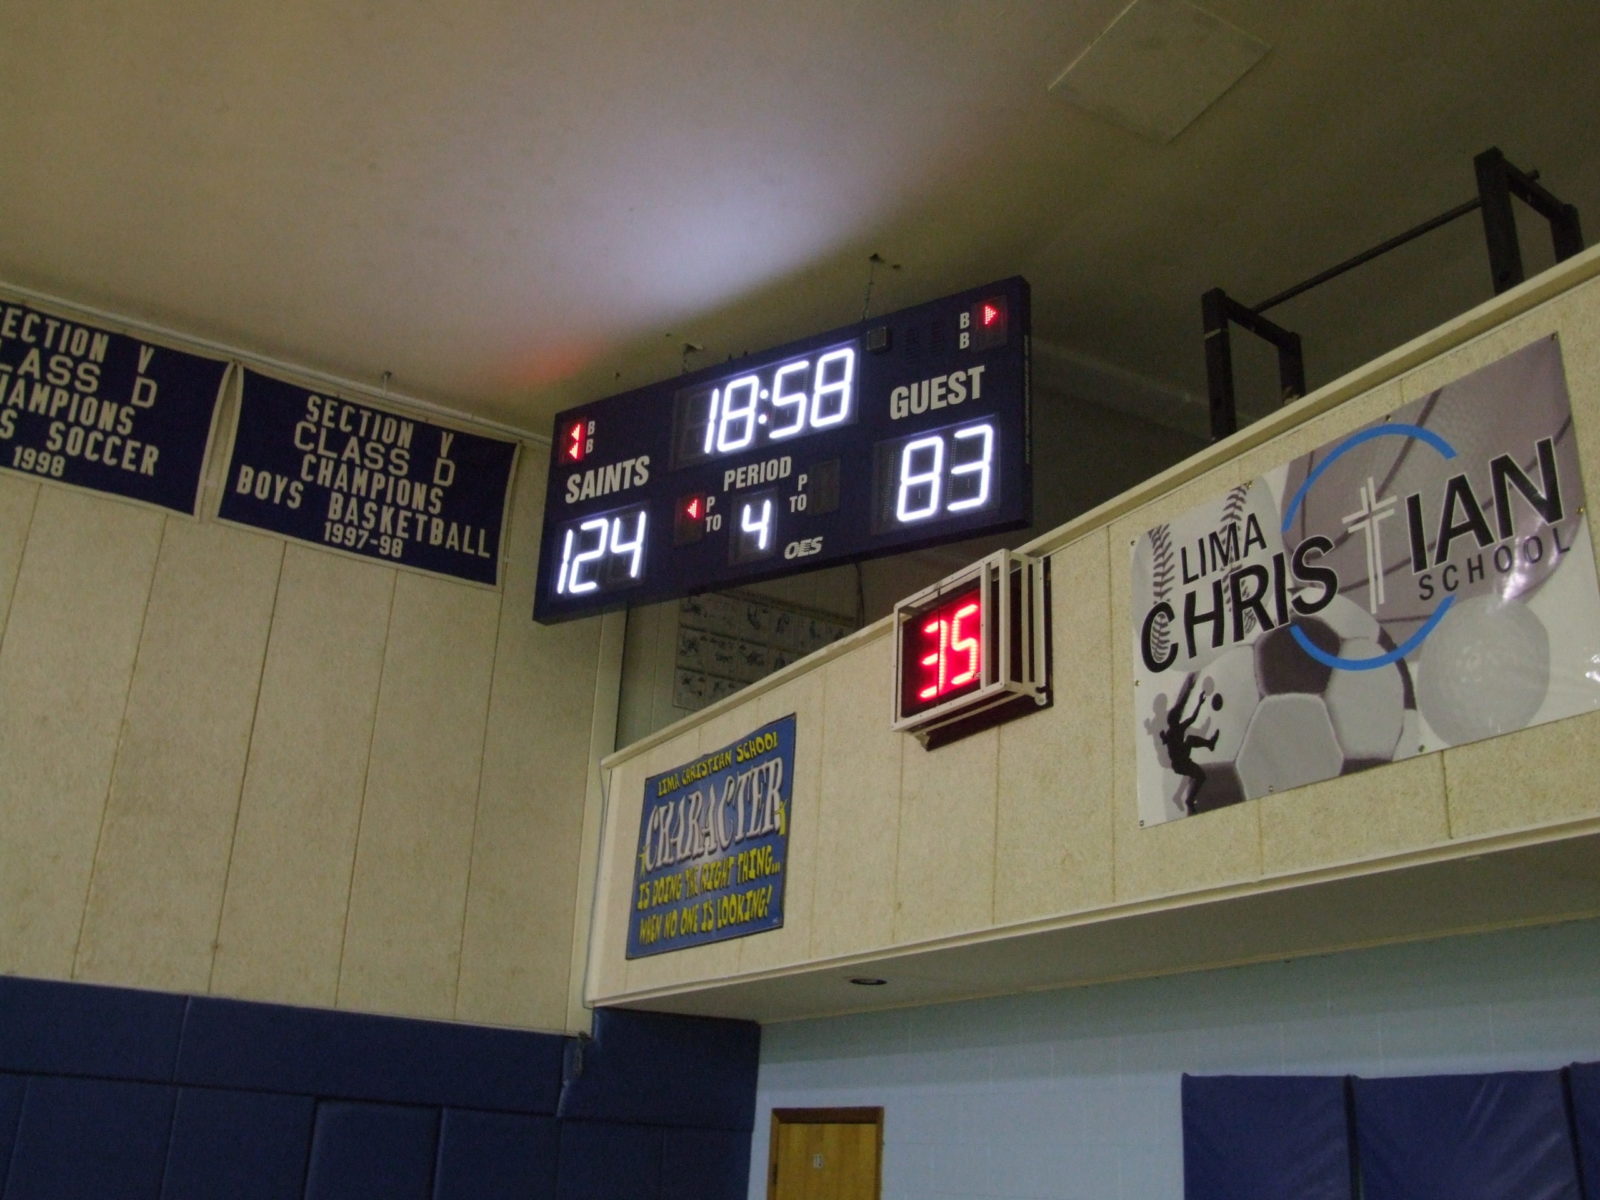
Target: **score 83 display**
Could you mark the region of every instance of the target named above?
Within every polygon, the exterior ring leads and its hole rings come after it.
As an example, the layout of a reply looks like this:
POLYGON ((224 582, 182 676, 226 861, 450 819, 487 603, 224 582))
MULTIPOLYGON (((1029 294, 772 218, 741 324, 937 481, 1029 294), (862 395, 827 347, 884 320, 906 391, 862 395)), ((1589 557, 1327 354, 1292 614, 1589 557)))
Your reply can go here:
POLYGON ((555 420, 534 616, 549 622, 1025 526, 1032 517, 1028 436, 1028 287, 1014 277, 563 412, 555 420))

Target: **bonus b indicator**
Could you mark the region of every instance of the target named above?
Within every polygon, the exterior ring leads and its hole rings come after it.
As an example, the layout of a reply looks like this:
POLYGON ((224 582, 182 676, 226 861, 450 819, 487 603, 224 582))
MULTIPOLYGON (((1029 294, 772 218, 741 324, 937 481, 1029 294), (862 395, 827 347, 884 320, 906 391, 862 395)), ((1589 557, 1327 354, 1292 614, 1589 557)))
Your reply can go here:
POLYGON ((562 457, 566 463, 581 463, 593 449, 594 421, 577 420, 569 423, 563 436, 562 457))
POLYGON ((960 326, 959 347, 963 350, 981 350, 1004 345, 1007 341, 1007 303, 1004 296, 995 296, 978 303, 963 311, 959 319, 960 326))

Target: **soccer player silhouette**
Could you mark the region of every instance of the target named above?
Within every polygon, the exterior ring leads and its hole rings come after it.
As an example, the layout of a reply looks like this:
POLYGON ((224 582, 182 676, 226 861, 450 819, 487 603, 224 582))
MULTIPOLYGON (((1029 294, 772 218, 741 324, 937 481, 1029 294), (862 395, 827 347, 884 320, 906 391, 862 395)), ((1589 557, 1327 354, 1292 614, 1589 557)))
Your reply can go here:
MULTIPOLYGON (((1206 778, 1206 771, 1193 759, 1193 751, 1200 748, 1214 751, 1221 731, 1214 731, 1207 737, 1189 733, 1205 710, 1207 694, 1203 688, 1191 714, 1185 718, 1183 712, 1198 680, 1198 674, 1192 674, 1185 681, 1167 715, 1166 728, 1159 733, 1160 740, 1167 748, 1169 760, 1174 772, 1185 778, 1186 784, 1179 786, 1185 812, 1191 814, 1197 811, 1199 794, 1206 778)), ((1211 694, 1212 711, 1220 711, 1223 704, 1221 694, 1211 694)))

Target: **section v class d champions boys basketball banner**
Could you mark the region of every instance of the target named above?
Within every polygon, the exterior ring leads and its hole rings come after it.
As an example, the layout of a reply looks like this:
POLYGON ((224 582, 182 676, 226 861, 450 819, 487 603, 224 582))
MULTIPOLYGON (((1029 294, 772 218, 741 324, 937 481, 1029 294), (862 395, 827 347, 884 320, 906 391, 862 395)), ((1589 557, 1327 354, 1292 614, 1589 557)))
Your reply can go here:
POLYGON ((1600 708, 1600 598, 1560 345, 1551 335, 1146 532, 1132 547, 1135 737, 1140 824, 1150 825, 1600 708))

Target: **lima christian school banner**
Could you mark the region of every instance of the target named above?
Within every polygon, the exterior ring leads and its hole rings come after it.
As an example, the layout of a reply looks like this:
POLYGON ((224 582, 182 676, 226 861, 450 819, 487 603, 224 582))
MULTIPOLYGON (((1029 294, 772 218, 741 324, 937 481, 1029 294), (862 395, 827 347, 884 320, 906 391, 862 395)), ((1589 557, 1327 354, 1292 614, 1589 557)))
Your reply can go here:
POLYGON ((792 714, 764 726, 730 744, 646 780, 629 924, 626 957, 632 959, 781 928, 782 924, 796 719, 792 714))
POLYGON ((1149 825, 1600 708, 1600 683, 1591 673, 1600 653, 1600 599, 1560 347, 1551 335, 1143 534, 1132 550, 1135 724, 1139 817, 1149 825))

